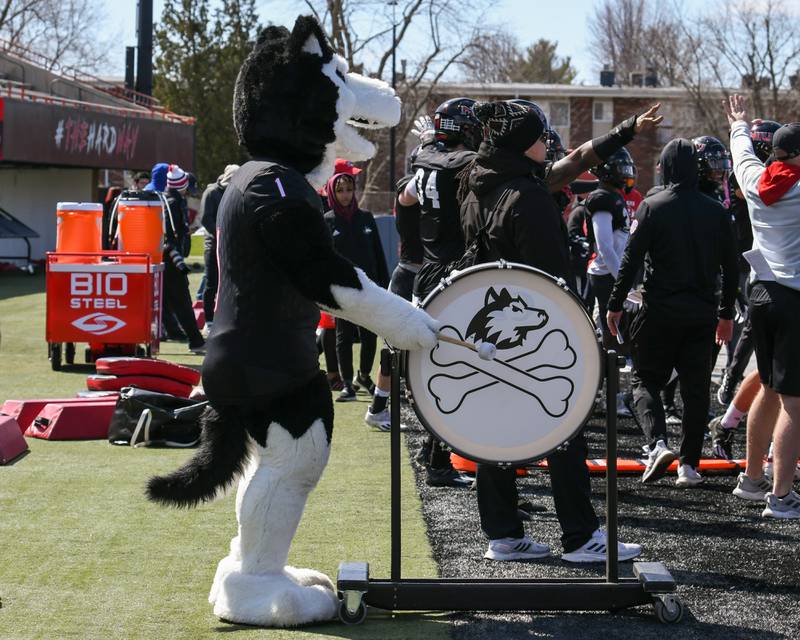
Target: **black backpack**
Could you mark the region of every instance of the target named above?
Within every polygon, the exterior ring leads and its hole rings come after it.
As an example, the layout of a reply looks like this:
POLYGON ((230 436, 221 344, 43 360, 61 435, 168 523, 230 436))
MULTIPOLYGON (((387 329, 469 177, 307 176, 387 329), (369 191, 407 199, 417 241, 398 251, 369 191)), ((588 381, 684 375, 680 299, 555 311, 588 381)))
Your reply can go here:
POLYGON ((201 429, 199 419, 208 403, 179 397, 169 394, 153 392, 132 387, 125 387, 121 391, 109 428, 108 438, 110 443, 118 445, 143 446, 191 447, 199 443, 201 429))

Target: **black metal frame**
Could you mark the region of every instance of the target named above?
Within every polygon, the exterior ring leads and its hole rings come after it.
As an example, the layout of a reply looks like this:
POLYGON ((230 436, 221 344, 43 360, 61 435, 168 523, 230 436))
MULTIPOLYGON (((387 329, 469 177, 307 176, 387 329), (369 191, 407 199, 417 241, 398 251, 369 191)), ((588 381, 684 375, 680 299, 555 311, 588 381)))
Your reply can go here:
POLYGON ((634 563, 634 578, 619 577, 617 544, 618 532, 617 508, 617 433, 616 398, 619 386, 619 357, 613 350, 605 354, 607 449, 608 466, 606 480, 607 558, 605 578, 508 579, 406 579, 401 576, 401 510, 400 353, 393 350, 391 358, 391 570, 389 579, 371 579, 367 562, 344 562, 340 564, 337 585, 343 597, 339 615, 345 622, 361 622, 366 614, 365 604, 387 610, 468 611, 604 610, 609 611, 635 606, 653 604, 661 621, 672 622, 680 619, 684 609, 677 596, 671 595, 676 589, 675 581, 662 563, 634 563))

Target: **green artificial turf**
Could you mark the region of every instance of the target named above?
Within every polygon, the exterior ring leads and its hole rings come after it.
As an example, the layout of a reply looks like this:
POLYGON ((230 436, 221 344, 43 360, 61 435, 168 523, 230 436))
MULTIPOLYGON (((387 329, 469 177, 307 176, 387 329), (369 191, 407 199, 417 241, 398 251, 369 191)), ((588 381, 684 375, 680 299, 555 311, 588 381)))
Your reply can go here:
MULTIPOLYGON (((222 632, 235 631, 234 638, 435 638, 448 636, 448 621, 438 615, 398 614, 371 610, 364 626, 347 627, 337 622, 296 630, 268 630, 225 624, 216 620, 206 599, 217 563, 227 552, 229 540, 236 533, 233 494, 189 512, 160 508, 145 501, 141 490, 148 476, 176 468, 192 451, 115 447, 104 442, 51 442, 29 439, 30 453, 0 471, 0 638, 19 640, 30 638, 169 639, 222 637, 222 632)), ((389 437, 364 425, 365 395, 357 402, 338 405, 331 460, 318 487, 312 494, 290 554, 291 564, 316 568, 334 577, 340 560, 367 560, 374 578, 389 574, 389 437)), ((84 387, 89 367, 57 373, 50 371, 44 338, 44 277, 0 273, 0 402, 8 398, 69 397, 84 387)), ((436 576, 409 464, 403 465, 403 576, 436 576)), ((198 366, 201 358, 188 354, 186 344, 164 343, 161 357, 198 366)), ((82 361, 82 344, 78 350, 78 361, 82 361)), ((200 275, 192 274, 194 288, 200 275)))

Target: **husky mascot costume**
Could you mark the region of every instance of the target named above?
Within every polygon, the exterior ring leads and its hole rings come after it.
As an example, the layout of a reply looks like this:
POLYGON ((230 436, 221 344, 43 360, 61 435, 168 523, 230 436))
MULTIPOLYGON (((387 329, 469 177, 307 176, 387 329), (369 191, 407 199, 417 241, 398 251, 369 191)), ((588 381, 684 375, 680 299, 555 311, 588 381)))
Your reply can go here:
POLYGON ((377 333, 402 349, 432 348, 436 343, 436 322, 404 300, 380 288, 333 249, 316 191, 332 174, 336 156, 366 160, 376 151, 353 127, 380 128, 398 123, 401 103, 385 83, 348 72, 347 63, 332 50, 316 20, 300 16, 292 29, 271 26, 264 29, 240 70, 234 92, 234 120, 238 137, 253 159, 237 170, 220 203, 217 226, 220 275, 217 309, 203 369, 203 385, 210 404, 203 417, 202 444, 193 459, 170 475, 150 479, 147 492, 151 500, 170 505, 191 506, 210 500, 240 476, 236 502, 238 534, 231 542, 229 555, 220 561, 209 597, 217 617, 232 622, 281 627, 332 619, 339 603, 331 579, 317 571, 286 566, 289 549, 308 496, 317 483, 328 461, 333 425, 333 403, 325 375, 319 369, 315 334, 320 308, 377 333))

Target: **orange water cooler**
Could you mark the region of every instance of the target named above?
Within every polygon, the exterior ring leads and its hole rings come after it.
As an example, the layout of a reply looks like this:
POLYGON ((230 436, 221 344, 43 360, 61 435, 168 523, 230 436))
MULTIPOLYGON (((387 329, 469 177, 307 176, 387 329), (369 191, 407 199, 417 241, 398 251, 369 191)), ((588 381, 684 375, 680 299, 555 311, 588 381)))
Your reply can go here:
MULTIPOLYGON (((56 252, 67 254, 84 253, 95 254, 102 250, 102 221, 103 209, 102 204, 96 203, 68 202, 58 202, 57 207, 57 231, 56 252)), ((99 261, 96 256, 86 256, 72 255, 63 257, 63 260, 75 263, 91 263, 99 261)))

